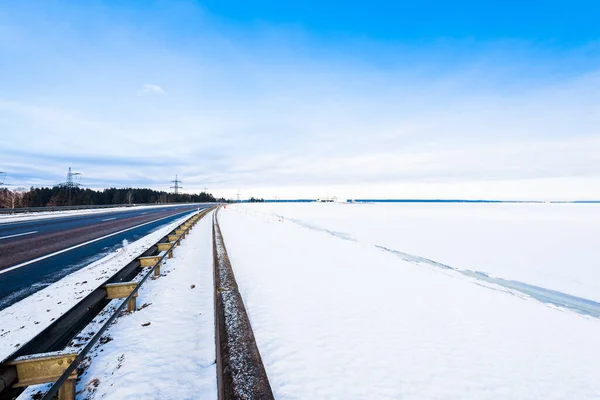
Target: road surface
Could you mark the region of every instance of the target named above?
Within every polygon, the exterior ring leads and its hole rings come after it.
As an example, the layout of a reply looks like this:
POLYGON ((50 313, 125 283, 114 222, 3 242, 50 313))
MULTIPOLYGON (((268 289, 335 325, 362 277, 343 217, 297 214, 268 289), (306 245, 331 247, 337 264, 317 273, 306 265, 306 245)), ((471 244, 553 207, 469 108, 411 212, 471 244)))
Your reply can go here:
POLYGON ((209 205, 185 205, 173 207, 137 207, 122 211, 109 210, 91 214, 83 214, 47 219, 39 219, 28 221, 0 223, 0 310, 60 279, 70 273, 102 257, 122 245, 123 240, 134 241, 194 210, 205 208, 209 205))

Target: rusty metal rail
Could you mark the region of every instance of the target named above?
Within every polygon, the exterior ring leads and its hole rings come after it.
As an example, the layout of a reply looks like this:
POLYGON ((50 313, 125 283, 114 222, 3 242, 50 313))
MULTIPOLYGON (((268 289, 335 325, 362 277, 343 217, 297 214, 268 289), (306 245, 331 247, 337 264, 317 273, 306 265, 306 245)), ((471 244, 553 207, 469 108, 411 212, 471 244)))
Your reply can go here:
POLYGON ((254 399, 269 400, 274 398, 243 301, 237 285, 218 222, 217 211, 213 215, 213 244, 215 296, 215 331, 217 364, 218 398, 222 400, 245 399, 254 399))
POLYGON ((126 266, 67 312, 60 318, 30 341, 11 357, 9 361, 0 366, 0 400, 14 396, 14 388, 49 382, 55 382, 42 399, 49 400, 58 394, 59 400, 70 400, 75 398, 75 389, 76 369, 87 354, 126 307, 131 311, 135 310, 135 301, 140 287, 152 274, 159 275, 160 267, 166 257, 171 258, 174 249, 198 221, 215 208, 211 207, 196 213, 171 233, 163 238, 134 261, 126 266), (121 303, 81 351, 75 354, 65 353, 57 350, 62 349, 114 298, 124 298, 121 303), (151 267, 139 281, 131 281, 138 275, 139 267, 151 267), (159 255, 152 255, 158 251, 159 255))

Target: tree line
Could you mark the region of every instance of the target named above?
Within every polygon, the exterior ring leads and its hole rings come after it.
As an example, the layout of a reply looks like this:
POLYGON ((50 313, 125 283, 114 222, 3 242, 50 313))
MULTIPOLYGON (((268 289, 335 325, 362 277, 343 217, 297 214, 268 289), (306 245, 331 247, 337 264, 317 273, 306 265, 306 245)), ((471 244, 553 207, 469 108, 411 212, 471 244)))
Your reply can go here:
POLYGON ((165 203, 225 202, 223 198, 217 199, 210 193, 202 192, 198 194, 177 194, 149 189, 131 188, 111 188, 100 190, 93 190, 88 188, 56 186, 51 188, 47 187, 36 188, 32 187, 28 190, 18 190, 12 191, 5 188, 0 190, 0 208, 42 207, 47 206, 90 205, 144 204, 165 203))

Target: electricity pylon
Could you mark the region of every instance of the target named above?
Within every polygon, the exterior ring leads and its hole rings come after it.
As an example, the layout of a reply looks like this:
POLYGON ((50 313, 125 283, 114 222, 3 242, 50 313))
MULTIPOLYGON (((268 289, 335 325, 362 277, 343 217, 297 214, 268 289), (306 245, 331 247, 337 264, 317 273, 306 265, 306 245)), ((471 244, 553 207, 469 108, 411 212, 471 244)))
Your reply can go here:
POLYGON ((183 189, 184 188, 179 185, 183 182, 179 180, 178 181, 178 177, 176 174, 176 179, 170 182, 174 183, 174 186, 169 187, 175 190, 174 191, 174 192, 176 195, 179 194, 179 189, 183 189))
POLYGON ((72 172, 72 171, 71 167, 69 167, 67 175, 67 181, 63 183, 59 184, 59 186, 64 187, 66 187, 68 191, 68 206, 71 206, 71 196, 72 188, 81 186, 81 184, 77 182, 75 182, 74 178, 77 179, 81 179, 82 174, 77 172, 72 172))

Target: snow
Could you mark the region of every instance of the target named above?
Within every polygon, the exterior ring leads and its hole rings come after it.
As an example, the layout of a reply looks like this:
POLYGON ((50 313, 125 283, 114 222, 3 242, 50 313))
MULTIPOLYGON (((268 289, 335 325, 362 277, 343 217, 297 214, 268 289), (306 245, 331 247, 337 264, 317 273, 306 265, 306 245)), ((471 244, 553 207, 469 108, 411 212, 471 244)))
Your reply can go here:
POLYGON ((0 311, 0 362, 7 358, 82 299, 101 285, 114 274, 136 258, 190 217, 190 213, 142 238, 71 274, 26 298, 0 311))
POLYGON ((96 209, 86 209, 76 210, 36 212, 13 214, 0 214, 0 224, 16 222, 31 221, 42 219, 49 219, 73 216, 87 214, 97 214, 99 213, 131 211, 141 208, 172 207, 180 206, 183 204, 170 204, 168 205, 146 205, 132 206, 128 207, 115 205, 115 207, 102 208, 96 209))
POLYGON ((306 204, 258 204, 251 207, 252 212, 280 215, 308 227, 327 230, 332 234, 428 259, 458 269, 478 271, 506 279, 515 280, 600 302, 600 274, 597 239, 600 235, 600 204, 472 204, 458 203, 322 204, 310 203, 306 204))
POLYGON ((174 253, 174 258, 167 261, 161 268, 162 275, 159 279, 148 281, 141 287, 137 301, 139 311, 123 316, 104 334, 112 340, 95 348, 90 354, 92 361, 77 386, 77 391, 82 393, 79 399, 103 398, 126 399, 217 399, 214 323, 211 214, 202 218, 174 253))
MULTIPOLYGON (((600 320, 548 305, 512 290, 467 276, 451 269, 408 262, 363 240, 383 238, 371 235, 377 227, 393 237, 379 243, 402 248, 400 240, 413 234, 418 238, 408 240, 408 251, 449 248, 453 246, 439 241, 461 241, 460 232, 470 232, 468 224, 477 218, 466 219, 465 226, 454 226, 457 234, 447 236, 435 232, 437 220, 423 214, 404 213, 405 221, 396 220, 388 207, 377 208, 367 205, 310 204, 231 205, 220 212, 220 224, 229 255, 275 397, 279 399, 397 399, 502 399, 506 398, 591 399, 600 394, 600 345, 600 320), (317 219, 328 232, 289 221, 291 216, 316 225, 317 219), (426 228, 432 231, 421 248, 411 247, 423 239, 426 228), (357 213, 367 216, 361 221, 352 221, 357 213), (287 218, 273 218, 273 209, 287 218)), ((479 224, 489 234, 510 224, 499 215, 495 220, 501 228, 479 224)), ((479 241, 470 250, 491 259, 501 253, 498 249, 490 254, 478 250, 479 241)), ((544 241, 544 236, 534 236, 529 242, 544 241)), ((588 226, 580 218, 576 226, 588 226)), ((494 218, 481 213, 488 223, 494 218)), ((447 221, 454 218, 452 212, 447 212, 447 221)), ((529 209, 518 212, 525 218, 529 209)), ((572 222, 572 214, 562 218, 572 222)), ((496 242, 504 250, 508 245, 496 242)))

